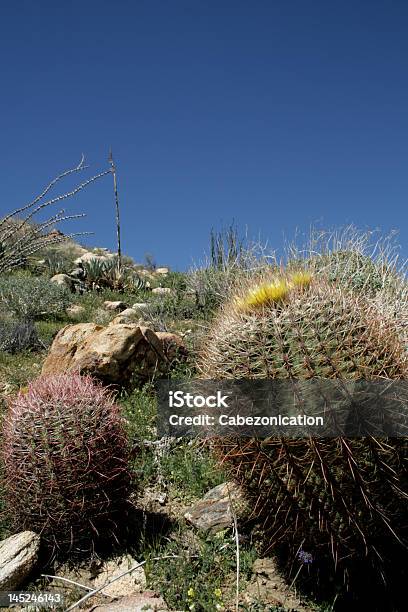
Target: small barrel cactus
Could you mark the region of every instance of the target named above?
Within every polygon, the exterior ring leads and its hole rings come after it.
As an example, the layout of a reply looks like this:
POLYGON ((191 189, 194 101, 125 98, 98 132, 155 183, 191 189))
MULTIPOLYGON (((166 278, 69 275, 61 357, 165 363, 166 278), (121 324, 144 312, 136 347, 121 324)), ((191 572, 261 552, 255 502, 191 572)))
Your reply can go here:
POLYGON ((40 533, 46 545, 60 552, 91 550, 99 536, 107 536, 116 530, 116 525, 129 493, 130 482, 128 441, 119 410, 110 392, 89 378, 71 373, 38 378, 9 403, 3 426, 2 459, 4 467, 3 487, 6 511, 14 528, 18 530, 31 530, 40 533))
MULTIPOLYGON (((340 582, 341 588, 355 588, 363 575, 376 584, 391 576, 395 578, 402 556, 406 567, 408 476, 408 443, 407 439, 343 438, 282 438, 254 439, 229 437, 213 440, 211 444, 233 476, 243 485, 253 502, 253 514, 264 527, 268 546, 281 551, 288 568, 296 568, 301 550, 313 556, 315 575, 332 585, 340 582)), ((374 302, 306 272, 257 279, 243 287, 224 305, 204 338, 199 367, 204 379, 285 379, 289 381, 314 379, 373 380, 391 379, 404 380, 408 374, 407 353, 392 319, 381 314, 374 302)))

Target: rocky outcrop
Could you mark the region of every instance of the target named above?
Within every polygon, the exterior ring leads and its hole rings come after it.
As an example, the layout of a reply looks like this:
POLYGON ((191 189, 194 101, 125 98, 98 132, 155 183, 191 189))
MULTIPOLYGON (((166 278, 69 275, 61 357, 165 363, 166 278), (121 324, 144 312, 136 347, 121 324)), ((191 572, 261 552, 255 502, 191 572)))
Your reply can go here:
POLYGON ((186 352, 181 338, 172 334, 168 337, 162 337, 147 327, 143 327, 136 324, 112 323, 105 327, 91 322, 65 326, 56 336, 44 363, 42 373, 46 374, 73 371, 92 375, 107 384, 126 385, 134 375, 141 381, 148 380, 159 373, 164 373, 168 371, 176 354, 183 356, 186 352))
POLYGON ((114 254, 109 253, 102 255, 97 254, 92 252, 85 252, 85 253, 76 259, 75 259, 74 263, 77 265, 81 263, 86 263, 91 261, 94 260, 105 262, 117 256, 114 254))
POLYGON ((16 590, 20 586, 33 570, 37 562, 40 545, 40 537, 32 531, 25 531, 12 536, 0 542, 0 591, 9 591, 16 590))

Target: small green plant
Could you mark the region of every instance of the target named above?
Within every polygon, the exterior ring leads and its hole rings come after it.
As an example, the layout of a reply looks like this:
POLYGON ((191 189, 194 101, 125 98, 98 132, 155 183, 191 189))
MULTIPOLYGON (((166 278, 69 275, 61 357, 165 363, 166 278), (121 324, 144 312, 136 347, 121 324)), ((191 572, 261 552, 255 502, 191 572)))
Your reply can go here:
POLYGON ((15 274, 4 277, 0 279, 0 302, 4 310, 11 312, 21 319, 33 319, 37 317, 56 316, 64 312, 71 302, 71 295, 65 288, 55 284, 43 277, 34 277, 30 275, 20 274, 15 274))
POLYGON ((226 473, 219 467, 208 449, 198 442, 187 442, 178 446, 170 453, 163 455, 161 462, 161 471, 166 482, 171 484, 173 491, 177 492, 177 496, 185 501, 190 501, 195 498, 199 498, 212 488, 226 481, 226 473))
MULTIPOLYGON (((173 609, 191 610, 195 612, 213 612, 234 609, 236 560, 234 540, 231 533, 219 532, 218 534, 199 539, 195 547, 185 551, 180 544, 182 533, 173 535, 172 540, 160 551, 160 555, 174 555, 174 558, 148 562, 146 566, 146 573, 149 586, 162 594, 169 606, 173 609)), ((253 563, 256 557, 255 548, 244 544, 240 548, 240 575, 243 585, 250 576, 253 563)), ((154 548, 150 556, 155 557, 157 552, 154 548)))
POLYGON ((46 273, 49 277, 59 274, 67 274, 73 268, 73 263, 67 258, 62 255, 61 252, 53 251, 50 250, 44 257, 44 266, 46 273))

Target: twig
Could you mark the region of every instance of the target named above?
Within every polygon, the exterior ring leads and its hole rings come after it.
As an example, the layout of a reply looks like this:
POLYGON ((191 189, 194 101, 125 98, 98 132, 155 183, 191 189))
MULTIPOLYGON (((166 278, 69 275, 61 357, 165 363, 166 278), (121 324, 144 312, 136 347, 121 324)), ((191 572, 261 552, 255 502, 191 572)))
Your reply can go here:
MULTIPOLYGON (((84 589, 88 591, 93 591, 93 588, 64 577, 58 576, 53 575, 41 574, 41 576, 47 578, 60 580, 79 587, 84 589)), ((100 592, 104 595, 104 596, 112 598, 112 596, 108 594, 103 591, 100 592)))
POLYGON ((35 199, 24 206, 17 209, 10 213, 0 221, 0 226, 4 224, 7 220, 16 215, 34 206, 49 192, 56 183, 65 177, 76 172, 83 170, 87 167, 84 164, 85 159, 83 153, 79 164, 75 167, 71 169, 65 171, 61 173, 50 182, 47 186, 35 199))
POLYGON ((177 555, 166 555, 159 557, 155 557, 151 559, 147 559, 139 563, 128 570, 123 572, 101 587, 92 591, 88 593, 79 600, 70 606, 65 612, 69 612, 76 608, 91 597, 102 591, 105 588, 121 578, 126 575, 129 574, 140 567, 144 565, 149 561, 157 561, 167 559, 181 558, 177 555))
POLYGON ((239 606, 240 574, 240 560, 239 537, 238 528, 237 517, 236 513, 233 507, 233 501, 231 495, 229 485, 227 488, 230 503, 230 507, 231 515, 233 519, 235 540, 236 550, 236 603, 235 608, 237 612, 239 611, 239 606))

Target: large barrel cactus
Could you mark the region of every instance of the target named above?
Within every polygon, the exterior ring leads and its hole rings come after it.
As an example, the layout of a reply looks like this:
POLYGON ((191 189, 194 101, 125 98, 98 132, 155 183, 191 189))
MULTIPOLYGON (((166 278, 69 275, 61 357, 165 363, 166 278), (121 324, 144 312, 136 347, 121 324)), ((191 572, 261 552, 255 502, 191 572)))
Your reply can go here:
MULTIPOLYGON (((396 559, 402 556, 407 565, 408 525, 408 443, 406 439, 346 438, 280 438, 254 439, 229 437, 213 441, 216 452, 253 499, 253 514, 264 527, 268 547, 281 552, 287 567, 294 571, 302 559, 313 560, 308 572, 323 583, 355 591, 366 576, 375 586, 395 577, 402 567, 396 559)), ((325 280, 323 276, 314 278, 308 273, 300 272, 268 278, 260 278, 242 288, 223 306, 204 339, 200 362, 201 376, 207 379, 285 379, 289 381, 313 379, 360 380, 406 379, 408 371, 407 354, 393 321, 378 310, 374 302, 325 280)))
POLYGON ((90 550, 99 538, 110 536, 115 530, 129 492, 130 480, 128 463, 129 448, 119 409, 109 392, 90 378, 71 374, 65 374, 38 378, 10 402, 3 426, 2 458, 4 475, 3 484, 6 512, 15 530, 32 530, 40 534, 47 546, 60 553, 90 550))

